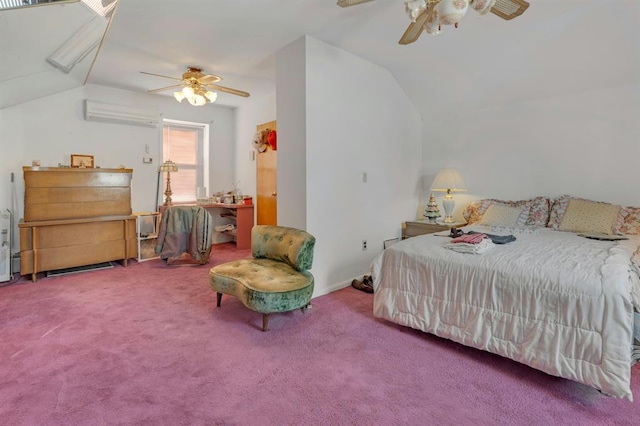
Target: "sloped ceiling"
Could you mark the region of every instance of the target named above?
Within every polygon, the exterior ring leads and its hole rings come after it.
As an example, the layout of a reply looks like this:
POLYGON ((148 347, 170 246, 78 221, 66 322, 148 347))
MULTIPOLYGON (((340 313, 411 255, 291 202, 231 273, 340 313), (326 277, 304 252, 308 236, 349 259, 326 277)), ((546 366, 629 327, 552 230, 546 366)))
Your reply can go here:
MULTIPOLYGON (((481 108, 493 105, 619 85, 636 84, 640 81, 639 41, 640 3, 635 0, 530 0, 531 6, 523 15, 511 21, 505 21, 492 14, 480 17, 470 10, 458 29, 446 27, 444 33, 436 37, 425 34, 414 44, 402 46, 397 43, 409 22, 402 0, 377 0, 348 8, 339 8, 333 0, 197 0, 181 1, 159 0, 120 0, 112 23, 88 79, 90 83, 137 91, 145 91, 173 84, 173 80, 141 74, 140 71, 179 77, 187 66, 197 66, 224 78, 220 84, 250 92, 255 97, 275 92, 274 53, 302 36, 308 35, 375 63, 389 70, 423 116, 433 116, 464 108, 481 108)), ((247 99, 220 92, 217 103, 230 106, 241 106, 247 99)), ((3 65, 1 71, 23 75, 28 73, 3 65)), ((171 95, 171 90, 157 96, 171 95)))
POLYGON ((96 27, 103 33, 107 25, 106 21, 99 17, 87 6, 80 2, 75 2, 0 11, 0 54, 3 58, 0 62, 0 109, 83 85, 98 47, 88 52, 86 56, 67 73, 45 60, 70 39, 88 22, 97 17, 101 20, 96 27))

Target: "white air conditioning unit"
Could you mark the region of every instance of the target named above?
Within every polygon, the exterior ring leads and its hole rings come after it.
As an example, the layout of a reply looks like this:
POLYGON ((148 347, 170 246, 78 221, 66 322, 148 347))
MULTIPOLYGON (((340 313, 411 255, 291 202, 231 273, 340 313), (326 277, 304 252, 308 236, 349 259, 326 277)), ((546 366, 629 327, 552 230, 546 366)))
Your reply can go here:
POLYGON ((160 114, 134 107, 107 103, 86 99, 84 107, 84 112, 85 120, 90 121, 95 121, 119 124, 125 124, 149 127, 156 127, 160 119, 160 114))
POLYGON ((10 281, 12 277, 11 268, 11 212, 8 210, 3 210, 0 214, 0 282, 10 281))

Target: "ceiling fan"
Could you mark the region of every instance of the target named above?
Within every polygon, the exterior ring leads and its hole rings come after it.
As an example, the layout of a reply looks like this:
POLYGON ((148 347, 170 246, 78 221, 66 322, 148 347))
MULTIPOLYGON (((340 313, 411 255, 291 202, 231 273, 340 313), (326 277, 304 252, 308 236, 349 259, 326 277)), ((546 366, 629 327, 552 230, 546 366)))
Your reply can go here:
MULTIPOLYGON (((424 31, 432 35, 437 35, 441 33, 443 25, 453 25, 457 28, 460 21, 470 7, 483 16, 490 12, 506 20, 510 20, 522 14, 529 6, 529 2, 522 0, 404 0, 406 11, 412 21, 400 39, 399 44, 405 45, 415 42, 424 31)), ((348 7, 371 1, 372 0, 338 0, 337 4, 342 7, 348 7)))
POLYGON ((156 93, 168 90, 182 88, 181 90, 174 92, 174 97, 180 102, 185 99, 191 104, 195 106, 200 106, 210 102, 214 102, 217 98, 217 91, 233 94, 238 96, 247 97, 251 95, 247 92, 222 86, 215 84, 223 79, 216 75, 204 73, 201 68, 193 67, 188 67, 180 78, 162 75, 141 71, 141 73, 181 81, 177 84, 157 89, 148 90, 148 93, 156 93))

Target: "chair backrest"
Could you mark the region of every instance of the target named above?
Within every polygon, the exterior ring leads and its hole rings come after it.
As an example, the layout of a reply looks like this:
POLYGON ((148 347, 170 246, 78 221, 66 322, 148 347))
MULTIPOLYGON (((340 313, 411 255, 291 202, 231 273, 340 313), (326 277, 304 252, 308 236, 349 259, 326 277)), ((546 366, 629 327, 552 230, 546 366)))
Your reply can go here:
POLYGON ((313 257, 315 242, 315 237, 305 231, 289 227, 270 225, 257 225, 252 228, 252 254, 254 258, 266 258, 285 262, 298 271, 303 271, 311 269, 313 262, 313 257))

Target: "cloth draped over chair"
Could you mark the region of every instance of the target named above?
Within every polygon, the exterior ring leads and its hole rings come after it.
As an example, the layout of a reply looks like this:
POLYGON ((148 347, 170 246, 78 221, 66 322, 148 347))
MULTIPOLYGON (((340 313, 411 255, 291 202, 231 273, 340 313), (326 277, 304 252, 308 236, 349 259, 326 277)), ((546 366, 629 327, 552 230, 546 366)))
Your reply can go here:
POLYGON ((204 264, 209 261, 213 240, 212 232, 214 228, 212 216, 201 206, 173 206, 167 208, 163 213, 155 251, 161 258, 169 263, 182 259, 185 253, 189 254, 196 263, 204 264))

